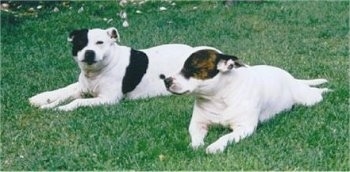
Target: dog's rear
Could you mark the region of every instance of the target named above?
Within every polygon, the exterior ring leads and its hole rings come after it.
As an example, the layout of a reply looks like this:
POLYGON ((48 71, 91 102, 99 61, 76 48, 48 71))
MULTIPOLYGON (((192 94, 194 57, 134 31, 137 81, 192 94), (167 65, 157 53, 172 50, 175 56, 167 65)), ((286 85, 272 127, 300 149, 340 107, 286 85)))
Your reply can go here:
POLYGON ((325 79, 313 79, 311 80, 297 80, 296 86, 294 90, 293 91, 293 95, 297 103, 308 106, 311 106, 323 100, 322 94, 326 92, 331 91, 327 88, 318 88, 313 86, 318 86, 322 84, 327 82, 327 80, 325 79))

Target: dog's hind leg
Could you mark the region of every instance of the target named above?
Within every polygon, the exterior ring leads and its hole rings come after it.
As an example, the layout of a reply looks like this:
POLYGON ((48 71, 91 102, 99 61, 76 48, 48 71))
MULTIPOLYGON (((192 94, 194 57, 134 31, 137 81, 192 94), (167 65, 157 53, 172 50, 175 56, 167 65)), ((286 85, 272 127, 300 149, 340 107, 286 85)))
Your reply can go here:
POLYGON ((304 85, 299 85, 292 88, 294 100, 298 103, 306 106, 310 106, 314 105, 319 102, 323 100, 322 94, 327 92, 331 91, 330 89, 326 88, 316 88, 304 85))

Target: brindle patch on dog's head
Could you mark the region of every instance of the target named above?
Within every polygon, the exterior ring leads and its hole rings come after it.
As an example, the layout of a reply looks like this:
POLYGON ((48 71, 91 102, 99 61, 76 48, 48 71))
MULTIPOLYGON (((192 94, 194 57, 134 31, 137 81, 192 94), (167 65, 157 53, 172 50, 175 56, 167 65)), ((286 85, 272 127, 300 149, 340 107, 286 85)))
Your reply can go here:
POLYGON ((181 74, 187 79, 191 77, 202 80, 210 79, 216 76, 219 72, 220 71, 216 68, 220 60, 226 60, 231 59, 235 61, 235 67, 241 67, 242 63, 238 62, 238 58, 234 56, 232 56, 221 54, 214 50, 200 50, 190 55, 190 57, 186 60, 184 65, 181 71, 181 74))
POLYGON ((218 72, 219 72, 216 67, 217 63, 218 63, 219 59, 217 56, 217 52, 213 50, 201 50, 194 53, 186 60, 182 70, 181 71, 185 78, 188 78, 193 77, 197 79, 202 79, 200 80, 209 79, 215 77, 218 72))

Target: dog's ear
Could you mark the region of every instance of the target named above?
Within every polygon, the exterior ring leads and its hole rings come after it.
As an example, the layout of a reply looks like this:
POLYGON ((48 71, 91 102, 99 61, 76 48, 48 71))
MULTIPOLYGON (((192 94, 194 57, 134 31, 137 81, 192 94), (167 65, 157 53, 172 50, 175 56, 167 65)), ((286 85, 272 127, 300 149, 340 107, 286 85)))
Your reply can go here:
POLYGON ((68 42, 72 42, 73 40, 73 39, 80 30, 75 30, 71 32, 70 31, 68 38, 67 37, 68 42))
POLYGON ((110 37, 112 39, 116 41, 120 42, 120 36, 117 29, 113 27, 107 29, 107 33, 110 37))
POLYGON ((71 32, 69 34, 68 39, 67 37, 68 42, 73 42, 73 39, 76 37, 85 37, 83 36, 87 37, 87 35, 88 29, 80 29, 78 30, 74 30, 71 32))
POLYGON ((233 68, 237 68, 247 66, 239 60, 236 56, 222 54, 218 54, 219 61, 217 65, 217 69, 222 72, 226 72, 232 70, 233 68))

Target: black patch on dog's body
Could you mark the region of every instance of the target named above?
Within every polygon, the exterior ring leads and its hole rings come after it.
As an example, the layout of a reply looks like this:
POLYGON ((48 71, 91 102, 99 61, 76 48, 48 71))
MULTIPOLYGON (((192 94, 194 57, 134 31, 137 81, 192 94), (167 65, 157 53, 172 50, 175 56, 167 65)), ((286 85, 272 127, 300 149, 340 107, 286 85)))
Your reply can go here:
POLYGON ((72 45, 73 43, 72 52, 73 56, 77 56, 78 51, 82 50, 88 43, 88 29, 82 29, 80 30, 76 30, 72 31, 69 35, 69 38, 72 39, 72 45))
POLYGON ((141 81, 143 77, 147 70, 149 61, 147 55, 143 52, 132 49, 131 48, 130 56, 130 60, 129 64, 126 69, 125 75, 124 75, 122 83, 122 93, 125 94, 135 89, 136 87, 141 81))

